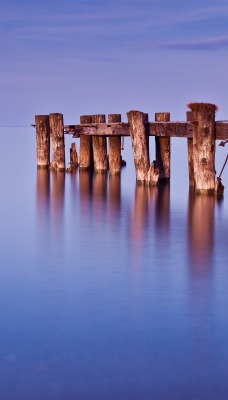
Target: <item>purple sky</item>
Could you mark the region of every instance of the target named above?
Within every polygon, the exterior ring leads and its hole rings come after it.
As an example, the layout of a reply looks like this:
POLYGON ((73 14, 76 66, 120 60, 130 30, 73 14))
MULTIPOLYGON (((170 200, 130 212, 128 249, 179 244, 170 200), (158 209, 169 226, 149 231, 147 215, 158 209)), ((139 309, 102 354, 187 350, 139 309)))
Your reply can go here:
POLYGON ((217 119, 228 119, 228 83, 227 76, 228 54, 228 0, 195 0, 188 2, 181 0, 172 1, 166 0, 118 0, 114 2, 101 0, 57 0, 53 1, 1 0, 0 28, 1 62, 0 66, 1 98, 1 111, 0 124, 31 124, 34 120, 34 114, 48 114, 52 112, 62 112, 66 123, 78 122, 80 114, 109 113, 122 113, 125 121, 127 110, 136 109, 149 113, 150 120, 154 120, 154 112, 171 111, 171 119, 185 120, 186 104, 191 101, 203 101, 216 103, 219 108, 217 119))

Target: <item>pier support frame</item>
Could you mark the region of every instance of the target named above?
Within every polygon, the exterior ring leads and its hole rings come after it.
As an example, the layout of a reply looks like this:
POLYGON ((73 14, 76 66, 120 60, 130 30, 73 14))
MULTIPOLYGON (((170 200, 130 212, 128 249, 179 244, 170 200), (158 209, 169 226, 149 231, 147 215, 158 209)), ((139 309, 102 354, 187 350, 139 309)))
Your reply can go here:
MULTIPOLYGON (((93 167, 93 153, 92 142, 92 138, 91 136, 81 135, 80 138, 80 155, 79 168, 82 169, 87 170, 92 167, 93 167)), ((80 116, 80 124, 88 124, 92 123, 92 116, 90 115, 83 115, 85 116, 80 116)))
POLYGON ((50 133, 49 116, 47 115, 37 115, 35 116, 36 138, 36 147, 37 163, 37 167, 40 168, 49 168, 50 162, 50 133))
POLYGON ((194 112, 193 131, 193 159, 194 171, 195 191, 204 194, 213 194, 215 187, 215 112, 217 109, 216 105, 208 103, 191 103, 187 106, 194 112))
POLYGON ((51 167, 55 169, 64 170, 65 170, 65 147, 64 134, 63 115, 59 113, 54 113, 49 115, 50 128, 51 132, 51 142, 52 156, 51 167))
MULTIPOLYGON (((155 137, 156 159, 156 167, 159 168, 159 175, 158 182, 161 183, 169 183, 170 181, 170 138, 166 137, 155 137)), ((166 112, 161 112, 163 113, 155 113, 155 121, 158 122, 169 122, 170 120, 170 113, 166 112)))
MULTIPOLYGON (((118 136, 114 137, 109 137, 109 173, 112 175, 116 175, 120 174, 121 168, 121 136, 118 136)), ((108 123, 117 123, 121 122, 121 114, 109 114, 108 117, 108 123)))
MULTIPOLYGON (((108 168, 107 153, 107 144, 106 137, 104 136, 93 136, 92 139, 93 146, 94 162, 94 168, 95 172, 99 173, 106 172, 108 168)), ((106 121, 105 115, 101 114, 102 115, 93 115, 92 118, 92 123, 105 123, 106 121)))

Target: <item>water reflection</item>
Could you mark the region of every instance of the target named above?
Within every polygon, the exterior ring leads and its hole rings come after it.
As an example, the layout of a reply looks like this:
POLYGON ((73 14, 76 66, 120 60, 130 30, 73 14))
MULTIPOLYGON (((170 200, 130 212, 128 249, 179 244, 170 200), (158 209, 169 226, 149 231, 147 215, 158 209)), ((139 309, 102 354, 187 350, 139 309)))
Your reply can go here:
POLYGON ((154 240, 165 240, 169 233, 169 225, 170 203, 170 188, 168 184, 155 186, 147 186, 136 184, 135 191, 135 196, 131 220, 131 227, 130 229, 131 237, 134 247, 137 251, 143 246, 144 238, 149 233, 151 224, 155 224, 156 228, 154 231, 155 236, 154 240))
POLYGON ((168 183, 164 184, 159 184, 155 193, 155 217, 157 233, 161 236, 161 235, 165 237, 166 237, 169 232, 170 216, 170 185, 171 184, 168 183))
MULTIPOLYGON (((136 184, 134 199, 130 213, 128 203, 121 201, 121 179, 119 175, 110 176, 106 173, 98 174, 87 171, 76 171, 69 178, 71 187, 70 194, 74 198, 73 207, 77 207, 77 199, 79 194, 80 211, 82 218, 97 218, 97 222, 102 221, 111 221, 110 229, 114 225, 120 227, 122 217, 127 213, 129 222, 126 226, 126 220, 122 220, 130 243, 134 253, 140 254, 144 247, 146 238, 155 243, 168 243, 170 239, 170 188, 169 184, 150 187, 136 184), (77 173, 79 177, 79 186, 77 186, 77 173)), ((214 241, 214 228, 215 198, 211 196, 198 196, 190 191, 187 210, 188 218, 188 258, 192 270, 201 273, 207 271, 212 261, 214 241)), ((65 173, 39 169, 37 173, 37 206, 39 221, 51 221, 51 225, 61 231, 63 222, 65 187, 65 173)))
POLYGON ((37 169, 37 205, 38 209, 42 212, 48 211, 50 204, 50 171, 46 169, 37 169))
POLYGON ((207 196, 197 195, 191 192, 189 193, 188 210, 188 239, 189 261, 191 266, 191 270, 195 273, 203 274, 207 272, 211 265, 214 247, 214 222, 215 204, 216 200, 214 196, 207 196))

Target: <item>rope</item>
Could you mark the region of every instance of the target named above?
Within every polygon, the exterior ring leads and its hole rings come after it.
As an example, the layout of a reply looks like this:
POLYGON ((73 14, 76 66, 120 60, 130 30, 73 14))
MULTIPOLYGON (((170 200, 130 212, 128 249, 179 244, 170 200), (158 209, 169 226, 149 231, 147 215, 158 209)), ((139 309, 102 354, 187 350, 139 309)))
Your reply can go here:
POLYGON ((221 176, 225 167, 226 164, 228 160, 228 153, 227 156, 223 165, 222 169, 218 178, 221 178, 221 176))
POLYGON ((121 137, 122 142, 121 146, 121 150, 124 150, 124 136, 121 137))

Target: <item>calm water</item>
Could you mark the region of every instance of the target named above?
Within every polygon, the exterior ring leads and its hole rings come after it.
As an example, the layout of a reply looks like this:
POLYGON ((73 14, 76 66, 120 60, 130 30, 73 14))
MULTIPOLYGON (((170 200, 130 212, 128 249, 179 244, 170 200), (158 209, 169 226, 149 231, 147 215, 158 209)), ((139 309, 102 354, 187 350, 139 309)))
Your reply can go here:
POLYGON ((150 189, 135 185, 134 171, 128 142, 124 157, 128 163, 120 178, 102 175, 50 173, 36 170, 34 131, 29 130, 0 130, 2 145, 0 151, 1 202, 0 300, 0 400, 30 399, 57 400, 63 399, 168 400, 188 399, 201 400, 227 400, 228 396, 228 221, 228 180, 225 174, 223 182, 227 187, 224 200, 218 203, 213 197, 189 196, 185 153, 179 164, 184 145, 174 142, 172 185, 150 189))

